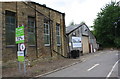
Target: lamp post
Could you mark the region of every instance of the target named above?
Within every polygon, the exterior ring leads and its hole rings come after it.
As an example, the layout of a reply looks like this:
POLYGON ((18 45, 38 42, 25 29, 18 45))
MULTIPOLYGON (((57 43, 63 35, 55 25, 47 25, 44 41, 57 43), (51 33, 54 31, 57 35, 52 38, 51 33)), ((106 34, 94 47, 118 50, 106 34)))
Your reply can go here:
POLYGON ((116 38, 116 34, 117 22, 114 23, 115 27, 115 36, 116 38))
POLYGON ((114 23, 115 27, 115 36, 114 40, 115 46, 116 48, 116 34, 117 22, 114 23))
POLYGON ((117 28, 119 24, 120 20, 120 18, 119 16, 117 22, 114 22, 115 28, 115 40, 114 41, 116 46, 116 39, 118 35, 117 34, 117 28))

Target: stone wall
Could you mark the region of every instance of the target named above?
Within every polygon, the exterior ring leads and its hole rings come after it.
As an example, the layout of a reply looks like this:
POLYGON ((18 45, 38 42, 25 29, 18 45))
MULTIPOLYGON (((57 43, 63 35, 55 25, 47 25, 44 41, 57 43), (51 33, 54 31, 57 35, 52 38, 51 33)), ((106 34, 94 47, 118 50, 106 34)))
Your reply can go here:
POLYGON ((2 3, 0 1, 0 61, 2 61, 2 3))
MULTIPOLYGON (((45 58, 52 57, 57 57, 57 54, 54 52, 52 51, 54 50, 63 55, 67 55, 64 53, 67 51, 66 48, 68 46, 64 46, 65 44, 65 24, 64 20, 65 16, 64 14, 57 11, 49 8, 45 6, 37 4, 38 3, 24 2, 2 2, 3 7, 2 9, 4 13, 6 11, 4 10, 9 10, 15 12, 17 16, 16 15, 17 21, 17 25, 15 26, 19 26, 24 25, 25 27, 25 43, 27 51, 27 58, 32 60, 37 58, 40 57, 47 57, 45 58), (37 39, 36 38, 36 42, 35 46, 32 46, 28 45, 28 16, 30 16, 35 17, 36 25, 36 35, 35 35, 37 39), (44 18, 45 18, 49 19, 50 23, 50 46, 45 46, 44 43, 44 18), (56 23, 59 23, 60 25, 61 31, 60 29, 61 39, 61 45, 59 47, 57 46, 56 37, 56 23)), ((17 49, 17 45, 11 46, 6 46, 5 37, 6 33, 5 32, 5 15, 3 15, 2 17, 3 25, 2 23, 3 29, 3 33, 2 31, 3 37, 3 55, 3 61, 14 60, 17 58, 17 53, 16 55, 17 49)), ((1 8, 0 10, 1 12, 1 8)), ((0 28, 1 30, 1 26, 0 28)))

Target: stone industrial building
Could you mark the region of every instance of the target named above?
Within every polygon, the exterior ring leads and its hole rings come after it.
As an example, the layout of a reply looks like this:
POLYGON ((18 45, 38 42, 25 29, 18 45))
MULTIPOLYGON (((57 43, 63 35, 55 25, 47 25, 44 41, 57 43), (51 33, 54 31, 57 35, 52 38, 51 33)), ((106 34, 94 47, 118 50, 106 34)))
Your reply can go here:
POLYGON ((2 57, 4 62, 8 61, 9 60, 16 60, 17 58, 17 44, 15 44, 15 29, 17 26, 21 26, 24 25, 25 29, 24 28, 25 36, 25 44, 27 51, 27 58, 31 60, 35 59, 38 57, 50 58, 51 57, 58 57, 57 53, 63 56, 66 56, 67 54, 67 47, 65 41, 66 41, 65 36, 65 14, 45 6, 34 2, 0 2, 0 46, 1 44, 0 49, 2 53, 2 57))
POLYGON ((79 24, 73 25, 66 27, 66 33, 68 41, 68 46, 69 52, 72 52, 78 50, 80 54, 81 53, 82 54, 88 53, 92 52, 91 53, 96 51, 98 49, 98 45, 96 41, 96 39, 92 33, 90 31, 88 27, 85 23, 83 23, 79 24), (75 40, 75 38, 76 36, 77 38, 76 39, 79 38, 81 38, 77 41, 79 41, 79 46, 76 42, 76 45, 73 40, 75 40))

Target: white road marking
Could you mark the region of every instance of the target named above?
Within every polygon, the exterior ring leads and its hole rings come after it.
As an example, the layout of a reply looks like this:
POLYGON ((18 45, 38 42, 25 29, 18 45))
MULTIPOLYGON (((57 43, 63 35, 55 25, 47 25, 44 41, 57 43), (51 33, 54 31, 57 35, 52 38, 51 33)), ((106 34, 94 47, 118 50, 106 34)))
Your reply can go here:
POLYGON ((84 63, 86 60, 83 60, 84 63))
POLYGON ((85 62, 87 60, 84 58, 82 58, 82 62, 85 62))
POLYGON ((105 79, 108 79, 112 73, 115 67, 118 63, 120 60, 120 58, 114 65, 111 70, 107 76, 107 78, 105 79))
POLYGON ((95 65, 88 69, 87 71, 89 71, 93 69, 94 68, 100 64, 95 64, 95 65))

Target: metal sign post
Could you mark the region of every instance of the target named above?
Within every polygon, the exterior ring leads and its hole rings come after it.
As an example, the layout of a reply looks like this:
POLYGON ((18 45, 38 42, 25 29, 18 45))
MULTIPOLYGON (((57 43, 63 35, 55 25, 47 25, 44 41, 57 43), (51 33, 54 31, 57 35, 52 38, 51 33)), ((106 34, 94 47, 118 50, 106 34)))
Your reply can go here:
POLYGON ((18 58, 19 70, 20 74, 22 70, 21 63, 22 61, 24 64, 24 77, 26 73, 26 69, 25 58, 25 53, 24 49, 25 51, 24 38, 24 28, 23 24, 20 28, 19 25, 17 29, 16 27, 16 44, 18 44, 18 51, 17 52, 18 58))

